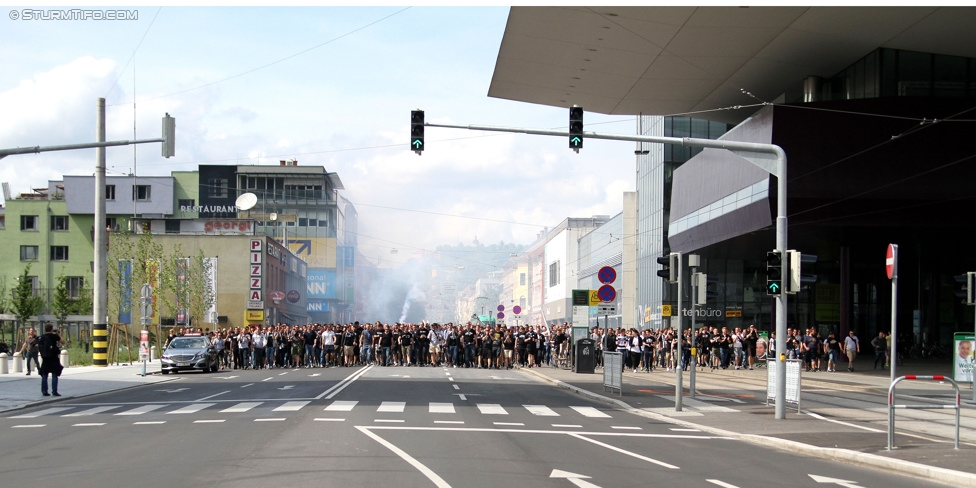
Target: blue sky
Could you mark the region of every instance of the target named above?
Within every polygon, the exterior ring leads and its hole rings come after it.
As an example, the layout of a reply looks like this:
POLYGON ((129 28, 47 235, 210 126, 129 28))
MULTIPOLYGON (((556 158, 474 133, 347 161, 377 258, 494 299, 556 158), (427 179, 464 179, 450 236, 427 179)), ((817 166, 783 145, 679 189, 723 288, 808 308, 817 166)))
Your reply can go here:
MULTIPOLYGON (((134 98, 137 138, 159 137, 160 118, 166 111, 177 119, 177 157, 161 159, 158 144, 107 150, 108 174, 165 175, 175 170, 194 170, 198 164, 275 164, 282 159, 297 159, 300 165, 320 165, 339 174, 360 215, 360 245, 366 255, 400 260, 438 245, 473 241, 530 243, 543 226, 554 226, 567 216, 615 215, 622 207, 622 192, 634 189, 633 144, 590 140, 580 154, 573 153, 562 138, 427 128, 427 149, 421 158, 408 150, 410 109, 424 108, 428 122, 566 129, 568 110, 489 98, 487 94, 507 18, 508 7, 205 7, 111 7, 138 11, 138 21, 12 20, 8 14, 0 18, 0 148, 93 142, 96 98, 107 98, 107 139, 132 139, 134 98), (391 257, 390 248, 406 251, 391 257)), ((95 150, 11 156, 0 161, 0 181, 9 182, 14 193, 26 192, 67 174, 92 174, 95 150)), ((633 134, 634 118, 586 113, 587 130, 633 134)), ((4 6, 2 11, 23 10, 22 6, 4 6)))

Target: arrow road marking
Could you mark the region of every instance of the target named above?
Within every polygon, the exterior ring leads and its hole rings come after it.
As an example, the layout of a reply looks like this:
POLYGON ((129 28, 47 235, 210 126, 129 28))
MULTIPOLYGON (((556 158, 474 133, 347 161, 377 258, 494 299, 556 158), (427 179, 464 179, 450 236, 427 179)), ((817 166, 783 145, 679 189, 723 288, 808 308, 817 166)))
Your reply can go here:
POLYGON ((836 484, 843 487, 848 488, 860 488, 857 482, 853 481, 831 478, 812 474, 808 474, 815 482, 823 484, 836 484))
POLYGON ((576 486, 582 488, 600 488, 599 486, 583 480, 592 478, 591 477, 566 471, 555 469, 553 469, 549 477, 552 478, 561 478, 566 479, 576 486))
POLYGON ((277 389, 282 390, 289 390, 293 388, 295 386, 293 385, 286 385, 277 389))

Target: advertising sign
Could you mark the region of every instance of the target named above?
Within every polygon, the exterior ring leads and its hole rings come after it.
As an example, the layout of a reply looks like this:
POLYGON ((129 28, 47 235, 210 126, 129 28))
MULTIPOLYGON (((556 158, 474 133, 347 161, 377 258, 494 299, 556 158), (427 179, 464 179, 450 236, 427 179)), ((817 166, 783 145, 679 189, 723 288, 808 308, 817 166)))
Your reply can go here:
POLYGON ((336 272, 334 269, 318 268, 308 268, 307 281, 307 291, 306 298, 311 299, 336 299, 336 272))
POLYGON ((953 379, 957 382, 962 383, 966 382, 973 383, 974 363, 974 345, 976 345, 976 334, 969 332, 958 332, 954 334, 953 353, 953 379))

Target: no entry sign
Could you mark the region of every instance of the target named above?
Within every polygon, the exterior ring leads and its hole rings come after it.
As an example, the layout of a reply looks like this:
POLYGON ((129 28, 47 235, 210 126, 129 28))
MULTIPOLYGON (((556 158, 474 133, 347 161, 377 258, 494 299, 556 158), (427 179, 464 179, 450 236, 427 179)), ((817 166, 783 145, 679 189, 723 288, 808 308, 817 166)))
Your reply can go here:
POLYGON ((893 279, 897 278, 897 256, 898 244, 889 244, 886 254, 885 263, 886 272, 889 279, 893 279))

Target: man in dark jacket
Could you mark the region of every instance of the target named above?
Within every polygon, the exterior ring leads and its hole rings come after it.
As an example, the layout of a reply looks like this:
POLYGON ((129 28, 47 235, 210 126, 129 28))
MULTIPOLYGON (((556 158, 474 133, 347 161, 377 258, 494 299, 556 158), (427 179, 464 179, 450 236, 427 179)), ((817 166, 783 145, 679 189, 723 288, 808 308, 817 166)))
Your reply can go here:
POLYGON ((52 375, 51 387, 53 396, 61 396, 58 392, 58 380, 63 368, 59 361, 60 347, 63 342, 62 338, 54 331, 53 324, 47 322, 44 327, 45 332, 39 340, 39 349, 42 361, 39 371, 42 379, 41 390, 43 396, 51 396, 48 392, 48 374, 52 375))

